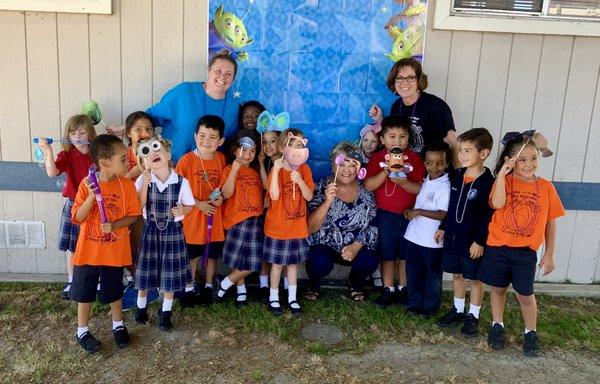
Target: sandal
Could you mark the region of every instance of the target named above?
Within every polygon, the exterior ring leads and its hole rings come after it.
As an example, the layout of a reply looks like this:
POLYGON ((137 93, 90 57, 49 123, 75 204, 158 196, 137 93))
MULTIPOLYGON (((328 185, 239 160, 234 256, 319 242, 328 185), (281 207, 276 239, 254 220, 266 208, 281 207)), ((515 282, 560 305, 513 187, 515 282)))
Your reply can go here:
POLYGON ((316 301, 319 297, 319 292, 317 291, 309 290, 305 292, 304 298, 309 301, 316 301))
POLYGON ((351 291, 350 296, 351 300, 355 301, 356 302, 361 302, 365 300, 365 293, 361 291, 351 291))

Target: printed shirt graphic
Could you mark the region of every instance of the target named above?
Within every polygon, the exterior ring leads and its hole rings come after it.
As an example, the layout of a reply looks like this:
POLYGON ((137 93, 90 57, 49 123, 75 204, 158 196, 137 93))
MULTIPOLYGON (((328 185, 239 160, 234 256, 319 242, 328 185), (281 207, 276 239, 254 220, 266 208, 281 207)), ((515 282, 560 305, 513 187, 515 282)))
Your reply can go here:
MULTIPOLYGON (((187 179, 189 182, 194 198, 205 202, 213 189, 220 186, 219 181, 221 172, 226 163, 222 153, 216 151, 214 159, 210 160, 202 160, 193 152, 188 152, 178 161, 176 169, 177 173, 187 179)), ((183 227, 186 243, 193 244, 205 244, 208 219, 208 215, 205 214, 195 206, 192 211, 183 219, 183 227)), ((215 242, 224 241, 224 235, 222 219, 222 207, 218 207, 213 215, 213 223, 210 242, 215 242)))
POLYGON ((540 177, 536 182, 525 182, 508 175, 506 179, 507 201, 503 208, 495 211, 489 226, 488 245, 493 246, 528 247, 537 252, 544 240, 546 222, 565 215, 564 208, 552 183, 540 177))
MULTIPOLYGON (((223 224, 225 229, 229 229, 234 225, 239 223, 251 217, 260 216, 263 212, 263 196, 264 192, 262 182, 259 173, 253 169, 248 167, 241 167, 236 175, 234 191, 232 196, 224 201, 223 208, 223 224)), ((227 179, 231 171, 231 164, 224 168, 220 178, 220 184, 223 185, 227 179)))
MULTIPOLYGON (((271 204, 267 212, 265 222, 265 235, 275 239, 285 240, 303 238, 308 238, 307 213, 307 203, 302 194, 299 186, 292 182, 291 177, 291 171, 281 169, 279 175, 279 180, 280 195, 278 200, 271 200, 271 204), (295 200, 294 197, 294 190, 295 188, 295 200)), ((310 190, 314 190, 315 185, 312 177, 312 173, 308 165, 304 164, 297 169, 310 190)), ((270 185, 271 179, 273 175, 273 171, 269 174, 267 185, 270 185)))
MULTIPOLYGON (((131 265, 131 252, 129 238, 129 227, 124 227, 112 232, 108 237, 101 231, 101 223, 98 205, 95 201, 86 219, 81 223, 80 232, 72 265, 119 266, 131 265)), ((109 221, 113 222, 128 216, 141 216, 141 210, 134 183, 128 179, 121 176, 112 181, 100 182, 100 190, 102 195, 107 216, 109 221)), ((84 183, 81 183, 72 209, 72 223, 79 223, 76 218, 76 213, 90 193, 84 183)))

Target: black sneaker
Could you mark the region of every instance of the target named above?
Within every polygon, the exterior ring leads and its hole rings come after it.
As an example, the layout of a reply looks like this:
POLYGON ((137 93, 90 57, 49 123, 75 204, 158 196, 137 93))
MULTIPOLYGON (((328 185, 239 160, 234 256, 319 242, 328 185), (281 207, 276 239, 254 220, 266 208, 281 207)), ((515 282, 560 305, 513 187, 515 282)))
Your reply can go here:
POLYGON ((407 291, 408 293, 407 287, 404 287, 400 290, 396 289, 394 293, 393 299, 396 304, 404 306, 407 306, 408 302, 407 291))
POLYGON ((196 299, 194 293, 194 291, 190 291, 186 292, 182 292, 178 300, 181 308, 190 308, 194 307, 196 303, 196 299))
POLYGON ((487 342, 490 347, 495 350, 499 350, 504 348, 505 344, 504 333, 504 327, 497 323, 490 326, 487 342))
POLYGON ((421 308, 419 307, 407 307, 406 311, 409 316, 416 317, 421 315, 421 308))
POLYGON ((478 335, 478 331, 479 319, 475 318, 475 317, 472 313, 468 313, 464 319, 464 323, 461 329, 461 335, 462 335, 469 338, 474 337, 478 335))
POLYGON ((172 318, 172 311, 161 311, 163 310, 159 311, 159 329, 162 331, 168 332, 172 330, 173 326, 171 318, 172 318))
POLYGON ((523 355, 526 357, 537 357, 539 350, 539 338, 535 330, 524 334, 523 351, 523 355))
POLYGON ((450 310, 439 319, 438 318, 437 325, 440 327, 445 328, 455 324, 464 320, 465 318, 465 314, 463 313, 458 313, 456 307, 453 306, 450 310))
POLYGON ((381 293, 375 301, 375 303, 380 309, 384 309, 391 305, 393 302, 393 297, 394 293, 390 291, 390 289, 386 287, 381 293))
POLYGON ((263 304, 267 304, 269 303, 269 299, 270 291, 268 287, 263 287, 259 289, 259 302, 263 304))
POLYGON ((136 313, 135 311, 134 319, 137 324, 141 324, 143 325, 147 324, 148 320, 148 317, 147 308, 136 308, 136 313))
POLYGON ((113 329, 113 336, 116 343, 119 348, 124 348, 128 346, 131 340, 131 338, 125 326, 118 326, 117 328, 113 329))
POLYGON ((66 301, 70 300, 70 295, 71 283, 67 283, 63 288, 63 289, 61 293, 61 299, 66 301))
POLYGON ((76 337, 78 344, 89 354, 93 354, 99 351, 101 347, 101 343, 89 332, 85 332, 81 337, 76 337))

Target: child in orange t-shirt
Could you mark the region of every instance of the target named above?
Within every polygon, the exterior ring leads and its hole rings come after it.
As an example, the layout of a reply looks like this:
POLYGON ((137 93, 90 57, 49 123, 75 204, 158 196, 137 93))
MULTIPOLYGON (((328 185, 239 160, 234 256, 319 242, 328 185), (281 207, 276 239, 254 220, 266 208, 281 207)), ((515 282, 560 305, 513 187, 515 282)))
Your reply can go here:
POLYGON ((534 279, 536 271, 537 256, 536 252, 544 242, 544 253, 539 265, 545 276, 554 270, 553 258, 556 234, 556 218, 565 215, 563 206, 552 183, 535 175, 538 165, 538 150, 534 143, 520 135, 512 139, 515 133, 510 133, 502 140, 505 146, 499 157, 496 169, 497 178, 493 186, 490 198, 490 205, 496 210, 489 225, 487 244, 478 276, 479 280, 491 286, 491 305, 493 321, 488 336, 488 344, 494 349, 502 349, 505 345, 503 316, 508 286, 512 284, 519 302, 525 325, 523 351, 525 356, 532 357, 537 355, 539 348, 539 339, 536 332, 537 314, 537 306, 534 294, 534 279))
POLYGON ((243 136, 233 146, 234 159, 230 165, 226 166, 221 175, 222 192, 225 199, 223 210, 223 221, 224 227, 227 231, 223 252, 223 262, 233 269, 228 276, 215 287, 214 296, 215 301, 221 301, 229 288, 236 283, 237 289, 236 306, 239 308, 247 304, 247 293, 244 278, 253 272, 261 270, 262 258, 262 247, 264 239, 262 214, 263 210, 263 189, 262 182, 258 169, 258 162, 256 156, 257 146, 253 139, 248 136, 243 136))
MULTIPOLYGON (((222 216, 220 207, 223 201, 219 188, 219 181, 221 173, 226 164, 224 155, 216 150, 224 143, 224 122, 218 115, 205 115, 199 119, 196 132, 194 136, 197 148, 181 157, 177 163, 176 172, 189 181, 196 204, 191 213, 187 214, 183 221, 183 228, 191 266, 192 278, 195 278, 199 258, 205 254, 205 247, 209 247, 205 284, 196 294, 196 303, 207 305, 212 303, 213 280, 215 276, 217 261, 222 252, 224 239, 222 216), (207 242, 208 228, 208 218, 212 215, 213 222, 210 237, 207 242)), ((194 304, 189 299, 190 293, 186 293, 187 298, 181 301, 182 306, 189 306, 194 304)))
POLYGON ((283 157, 275 161, 267 182, 271 203, 266 215, 265 224, 265 238, 263 248, 263 253, 265 261, 272 263, 270 278, 269 310, 275 315, 279 315, 283 313, 279 300, 279 292, 278 288, 283 266, 287 266, 288 288, 288 304, 291 311, 296 316, 301 314, 302 310, 296 299, 297 291, 297 264, 304 262, 308 256, 308 249, 307 201, 312 200, 314 185, 310 168, 304 163, 294 169, 289 161, 295 159, 308 159, 308 151, 303 133, 299 129, 288 128, 280 135, 278 144, 283 157))
POLYGON ((128 227, 141 215, 141 211, 134 184, 131 180, 123 177, 127 169, 127 149, 120 139, 114 136, 104 134, 99 136, 90 144, 90 156, 99 169, 97 176, 100 192, 103 199, 108 223, 101 223, 100 214, 89 179, 85 178, 79 186, 72 210, 72 221, 81 225, 79 237, 73 260, 74 269, 71 298, 78 303, 78 317, 77 340, 80 346, 91 355, 100 349, 100 342, 90 334, 88 327, 92 302, 96 300, 96 288, 100 278, 102 282, 98 298, 101 303, 110 303, 112 318, 113 335, 116 343, 120 348, 126 347, 131 341, 127 329, 123 324, 122 311, 122 287, 123 267, 131 264, 131 256, 128 227))

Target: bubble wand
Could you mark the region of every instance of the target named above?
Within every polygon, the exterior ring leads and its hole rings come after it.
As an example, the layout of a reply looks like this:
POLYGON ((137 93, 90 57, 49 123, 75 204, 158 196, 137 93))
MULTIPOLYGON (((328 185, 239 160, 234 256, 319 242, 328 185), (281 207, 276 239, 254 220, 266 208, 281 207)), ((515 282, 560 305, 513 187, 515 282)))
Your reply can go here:
POLYGON ((38 144, 34 152, 34 161, 40 162, 44 160, 44 156, 43 152, 39 146, 41 140, 45 139, 48 144, 59 143, 67 143, 75 145, 79 144, 80 145, 88 145, 91 143, 88 141, 82 141, 66 139, 60 138, 62 139, 35 137, 31 140, 34 144, 38 144))
MULTIPOLYGON (((209 251, 211 237, 213 224, 213 214, 208 215, 207 223, 206 242, 205 246, 202 260, 202 264, 203 268, 207 268, 209 251)), ((208 197, 209 200, 216 200, 221 194, 220 190, 217 188, 212 191, 208 197)))
MULTIPOLYGON (((101 223, 104 224, 108 223, 108 220, 101 192, 97 175, 97 168, 95 164, 92 164, 88 171, 88 180, 95 196, 96 201, 98 205, 101 223)), ((111 240, 111 235, 106 233, 104 236, 104 240, 111 240)))

